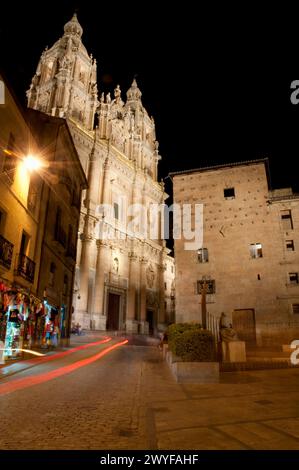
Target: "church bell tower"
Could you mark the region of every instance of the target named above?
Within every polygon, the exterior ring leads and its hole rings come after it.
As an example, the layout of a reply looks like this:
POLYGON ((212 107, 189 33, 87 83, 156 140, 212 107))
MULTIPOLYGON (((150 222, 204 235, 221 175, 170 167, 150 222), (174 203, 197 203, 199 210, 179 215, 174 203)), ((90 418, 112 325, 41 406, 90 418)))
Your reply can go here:
POLYGON ((94 118, 98 104, 97 77, 96 79, 97 68, 96 61, 92 56, 88 54, 81 40, 83 30, 77 19, 77 15, 75 13, 71 20, 65 24, 63 36, 49 49, 46 48, 42 54, 35 74, 31 83, 30 88, 27 92, 28 107, 41 111, 54 116, 73 119, 77 123, 86 130, 92 130, 94 125, 94 118))

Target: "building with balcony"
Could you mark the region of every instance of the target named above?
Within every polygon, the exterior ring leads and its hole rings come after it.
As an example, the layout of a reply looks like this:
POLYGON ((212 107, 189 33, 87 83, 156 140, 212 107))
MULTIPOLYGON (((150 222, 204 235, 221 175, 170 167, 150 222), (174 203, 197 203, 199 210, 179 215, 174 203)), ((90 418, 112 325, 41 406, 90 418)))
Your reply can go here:
POLYGON ((25 344, 29 348, 36 341, 44 343, 47 319, 57 324, 58 335, 67 339, 72 305, 72 288, 75 269, 76 252, 75 252, 77 228, 79 221, 78 203, 75 207, 72 202, 80 197, 82 189, 86 188, 87 182, 69 131, 66 121, 58 118, 47 117, 43 114, 32 110, 24 110, 17 102, 7 84, 5 82, 5 102, 0 109, 0 299, 0 339, 5 345, 8 351, 7 355, 13 357, 19 353, 12 351, 25 344), (59 225, 55 224, 58 211, 60 211, 59 225), (55 277, 50 271, 55 263, 55 277))
POLYGON ((206 285, 206 306, 209 319, 219 319, 221 312, 225 312, 241 338, 250 343, 261 345, 274 345, 288 344, 299 337, 299 195, 293 193, 291 188, 271 190, 269 182, 269 167, 267 159, 251 161, 213 166, 172 173, 174 201, 178 205, 191 204, 194 212, 195 204, 203 204, 203 244, 190 251, 186 250, 184 237, 175 240, 176 290, 176 318, 177 322, 192 321, 204 322, 201 301, 203 286, 206 285))

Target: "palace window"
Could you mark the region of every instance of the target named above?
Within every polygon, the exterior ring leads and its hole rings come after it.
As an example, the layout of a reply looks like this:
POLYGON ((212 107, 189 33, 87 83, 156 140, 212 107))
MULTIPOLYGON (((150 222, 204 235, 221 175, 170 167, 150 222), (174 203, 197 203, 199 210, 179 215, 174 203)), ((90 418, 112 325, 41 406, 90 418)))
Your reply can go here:
POLYGON ((224 197, 227 199, 231 199, 235 198, 235 190, 232 186, 232 188, 225 188, 224 191, 224 197))
POLYGON ((289 283, 292 284, 298 284, 299 282, 299 280, 298 273, 289 273, 289 283))
POLYGON ((293 313, 294 314, 299 314, 299 304, 294 304, 292 305, 293 313))
POLYGON ((260 243, 250 244, 250 254, 251 258, 259 258, 263 257, 262 249, 262 245, 260 243))
POLYGON ((198 250, 198 262, 200 263, 204 263, 209 261, 208 250, 207 248, 202 248, 198 250))
POLYGON ((294 241, 292 240, 286 240, 286 250, 289 251, 293 251, 295 250, 294 245, 294 241))
POLYGON ((281 211, 281 216, 282 226, 285 231, 293 229, 293 224, 291 210, 283 210, 285 211, 281 211))

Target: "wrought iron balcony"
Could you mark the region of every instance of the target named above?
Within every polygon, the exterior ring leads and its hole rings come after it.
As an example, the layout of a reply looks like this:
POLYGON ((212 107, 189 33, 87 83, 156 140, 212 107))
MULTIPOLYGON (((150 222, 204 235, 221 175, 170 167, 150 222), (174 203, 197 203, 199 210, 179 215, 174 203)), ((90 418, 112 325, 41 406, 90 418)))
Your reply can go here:
POLYGON ((0 264, 4 266, 5 268, 10 269, 12 261, 13 249, 14 245, 3 237, 4 236, 0 235, 0 264))
POLYGON ((17 274, 21 276, 30 282, 33 283, 34 279, 35 269, 35 262, 28 257, 24 254, 19 254, 18 257, 17 274))

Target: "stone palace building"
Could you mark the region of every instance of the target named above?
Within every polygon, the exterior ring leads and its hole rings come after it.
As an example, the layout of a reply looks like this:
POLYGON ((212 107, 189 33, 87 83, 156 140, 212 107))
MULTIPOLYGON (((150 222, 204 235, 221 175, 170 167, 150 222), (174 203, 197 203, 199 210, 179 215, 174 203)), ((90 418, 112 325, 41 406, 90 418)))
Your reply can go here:
POLYGON ((172 173, 174 192, 174 202, 178 204, 203 204, 203 245, 192 251, 186 251, 184 247, 185 239, 175 240, 176 278, 176 318, 177 322, 188 321, 201 321, 201 293, 205 281, 207 290, 206 296, 208 323, 212 321, 217 325, 222 311, 226 313, 241 338, 247 342, 260 345, 288 344, 299 336, 299 195, 293 193, 291 188, 270 190, 268 159, 219 165, 172 173))
POLYGON ((174 263, 160 235, 157 239, 139 236, 138 231, 128 229, 129 206, 139 204, 148 209, 153 204, 162 204, 167 197, 163 183, 157 182, 159 155, 153 118, 149 116, 142 103, 140 90, 135 79, 127 92, 124 102, 119 85, 115 88, 113 97, 102 93, 98 101, 97 72, 97 62, 87 51, 82 42, 82 29, 76 15, 64 26, 64 34, 50 49, 46 49, 42 54, 27 94, 29 107, 67 120, 82 165, 88 180, 88 189, 83 196, 77 253, 77 270, 74 293, 74 321, 81 324, 83 328, 122 330, 129 332, 152 333, 174 318, 174 263), (103 211, 103 205, 112 208, 103 211), (94 126, 96 113, 98 124, 94 126))

